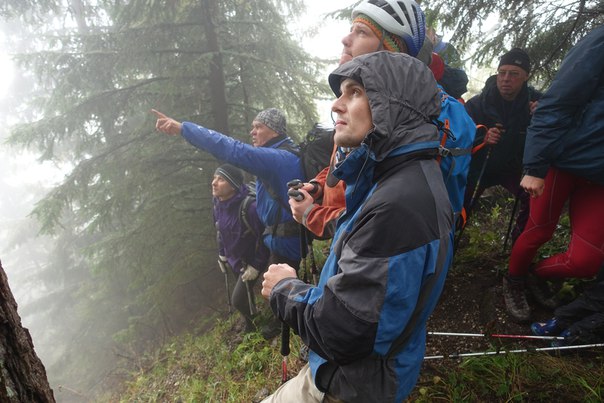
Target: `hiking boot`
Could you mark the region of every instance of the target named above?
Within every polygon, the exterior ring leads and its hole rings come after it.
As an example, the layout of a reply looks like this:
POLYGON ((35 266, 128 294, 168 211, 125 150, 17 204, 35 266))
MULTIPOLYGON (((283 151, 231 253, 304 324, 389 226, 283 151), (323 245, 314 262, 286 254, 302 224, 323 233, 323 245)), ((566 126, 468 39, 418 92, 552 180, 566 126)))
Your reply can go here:
POLYGON ((275 337, 280 334, 281 330, 281 323, 278 319, 274 318, 270 321, 270 322, 261 328, 261 333, 263 337, 267 340, 273 339, 275 337))
POLYGON ((531 325, 531 330, 534 335, 541 336, 557 336, 563 330, 559 326, 558 319, 555 317, 545 322, 536 322, 531 325))
POLYGON ((523 277, 518 277, 516 278, 508 276, 503 276, 503 295, 507 311, 515 322, 520 323, 525 323, 530 321, 531 314, 531 310, 528 304, 525 293, 525 281, 523 277))
POLYGON ((565 330, 559 334, 559 337, 563 337, 565 339, 559 339, 552 341, 551 346, 554 347, 559 347, 571 345, 577 339, 577 335, 572 333, 570 330, 571 329, 567 329, 565 330))
POLYGON ((529 291, 535 302, 544 308, 549 310, 553 310, 558 307, 559 303, 556 294, 552 289, 546 280, 538 278, 536 275, 529 274, 527 278, 527 287, 529 291))
POLYGON ((255 325, 252 320, 251 320, 247 318, 245 320, 245 326, 243 330, 243 332, 244 334, 254 332, 257 330, 255 325))

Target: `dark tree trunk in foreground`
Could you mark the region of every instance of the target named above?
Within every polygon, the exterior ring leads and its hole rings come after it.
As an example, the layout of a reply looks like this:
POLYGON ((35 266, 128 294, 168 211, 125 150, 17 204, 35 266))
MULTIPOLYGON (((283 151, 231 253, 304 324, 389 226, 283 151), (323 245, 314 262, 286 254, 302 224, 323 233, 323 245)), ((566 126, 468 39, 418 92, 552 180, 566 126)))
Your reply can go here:
POLYGON ((17 312, 17 306, 9 286, 6 275, 0 261, 0 402, 55 402, 54 396, 47 379, 45 368, 35 352, 31 337, 28 330, 22 327, 20 318, 17 312))

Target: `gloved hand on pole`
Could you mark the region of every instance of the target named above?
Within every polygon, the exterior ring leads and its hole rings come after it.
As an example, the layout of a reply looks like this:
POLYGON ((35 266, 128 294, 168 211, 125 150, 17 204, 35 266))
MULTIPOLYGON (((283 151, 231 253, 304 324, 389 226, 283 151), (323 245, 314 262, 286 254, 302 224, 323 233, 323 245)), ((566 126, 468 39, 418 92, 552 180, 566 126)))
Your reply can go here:
POLYGON ((241 275, 242 280, 245 282, 252 281, 256 279, 259 275, 260 271, 250 265, 247 265, 245 269, 241 275))
POLYGON ((220 269, 223 274, 226 274, 228 269, 230 269, 230 264, 229 264, 227 259, 226 256, 219 255, 218 258, 218 264, 220 269))

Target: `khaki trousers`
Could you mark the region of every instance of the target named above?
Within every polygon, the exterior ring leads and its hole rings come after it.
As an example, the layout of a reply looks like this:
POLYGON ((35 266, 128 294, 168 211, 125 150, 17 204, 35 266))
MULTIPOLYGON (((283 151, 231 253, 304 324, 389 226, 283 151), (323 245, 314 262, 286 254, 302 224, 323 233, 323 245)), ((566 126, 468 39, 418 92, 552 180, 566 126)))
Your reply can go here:
POLYGON ((334 399, 328 395, 326 395, 318 390, 313 381, 310 368, 307 363, 299 372, 297 376, 291 379, 282 385, 271 395, 261 402, 264 403, 290 403, 294 402, 299 403, 344 403, 340 400, 334 399))

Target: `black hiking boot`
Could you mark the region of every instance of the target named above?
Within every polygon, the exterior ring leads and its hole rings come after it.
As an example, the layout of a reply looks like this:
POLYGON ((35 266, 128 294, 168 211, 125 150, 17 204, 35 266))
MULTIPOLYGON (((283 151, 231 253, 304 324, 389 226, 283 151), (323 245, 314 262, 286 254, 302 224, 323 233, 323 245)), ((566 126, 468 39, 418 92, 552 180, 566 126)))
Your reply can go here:
POLYGON ((503 276, 503 295, 507 311, 515 322, 520 323, 525 323, 531 320, 531 310, 526 299, 525 288, 525 281, 524 277, 518 277, 518 278, 507 276, 503 276))
POLYGON ((532 274, 528 274, 526 285, 532 297, 537 304, 544 308, 549 310, 553 310, 559 306, 559 301, 557 297, 557 293, 552 289, 547 281, 539 278, 532 274))
POLYGON ((255 332, 257 329, 253 321, 249 318, 245 318, 245 326, 243 330, 243 331, 244 334, 248 333, 255 332))

